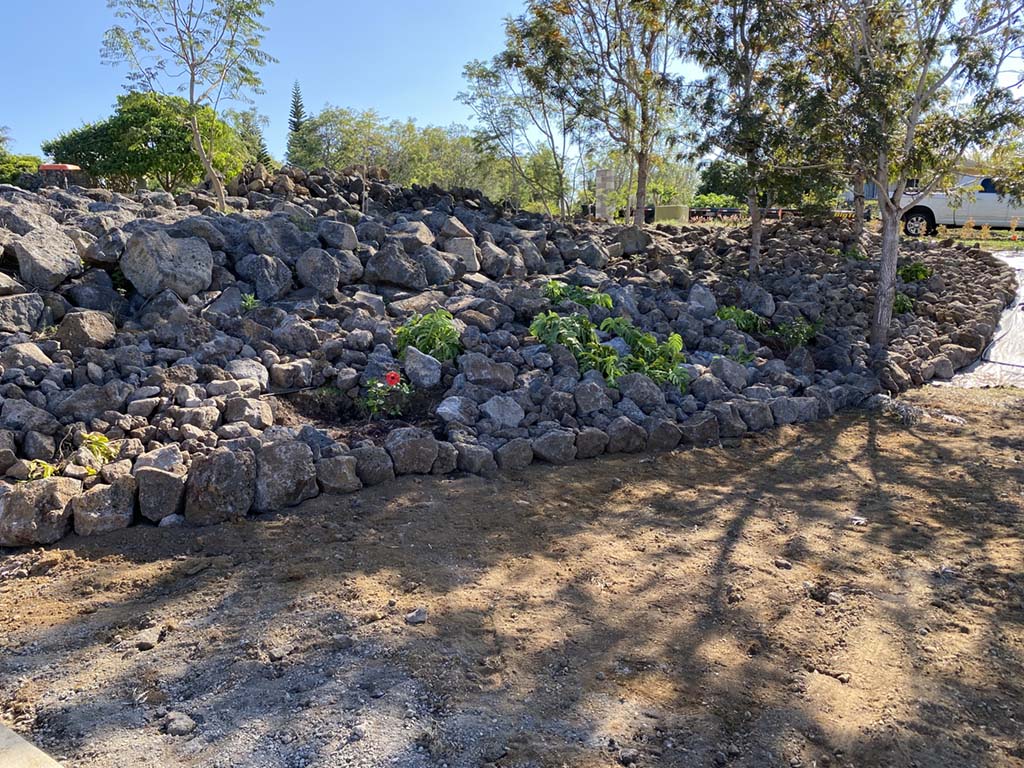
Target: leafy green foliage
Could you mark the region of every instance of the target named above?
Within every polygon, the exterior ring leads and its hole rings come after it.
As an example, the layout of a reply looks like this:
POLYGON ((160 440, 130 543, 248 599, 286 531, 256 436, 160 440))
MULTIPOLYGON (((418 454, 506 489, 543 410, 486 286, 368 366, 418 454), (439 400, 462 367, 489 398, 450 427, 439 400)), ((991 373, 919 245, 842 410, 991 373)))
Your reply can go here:
POLYGON ((459 334, 454 324, 452 315, 447 310, 440 308, 424 315, 416 314, 400 327, 396 334, 396 339, 399 355, 403 355, 408 347, 414 347, 422 353, 431 355, 441 362, 454 359, 462 350, 459 334))
POLYGON ((41 162, 40 158, 30 155, 20 155, 10 154, 0 147, 0 183, 14 183, 22 173, 36 173, 41 162))
POLYGON ((746 205, 737 197, 729 194, 715 193, 702 193, 695 196, 692 203, 692 208, 713 208, 717 209, 742 208, 746 205))
POLYGON ((99 461, 104 464, 115 460, 118 452, 113 443, 105 435, 95 432, 88 432, 81 435, 82 445, 99 461))
POLYGON ((608 318, 601 324, 601 330, 622 338, 630 348, 630 354, 622 356, 611 346, 600 343, 596 328, 587 316, 581 315, 561 316, 553 312, 537 315, 530 327, 530 333, 549 346, 559 344, 566 347, 574 355, 582 371, 598 370, 613 387, 618 378, 628 373, 642 373, 658 383, 670 382, 683 390, 689 383, 689 376, 681 366, 685 361, 682 338, 677 334, 673 334, 661 344, 653 334, 641 331, 628 320, 620 317, 608 318))
POLYGON ((246 293, 241 295, 241 308, 243 312, 248 312, 256 309, 261 306, 261 302, 253 293, 246 293))
POLYGON ((739 331, 750 334, 762 333, 767 329, 769 325, 767 320, 751 310, 746 310, 735 306, 727 305, 719 308, 715 315, 720 319, 733 321, 739 331))
POLYGON ((809 345, 816 337, 822 326, 820 320, 812 323, 801 317, 791 321, 778 324, 770 333, 781 340, 786 347, 790 350, 809 345))
POLYGON ((893 310, 896 315, 897 314, 912 313, 914 310, 914 301, 904 293, 900 292, 895 295, 893 310))
MULTIPOLYGON (((82 126, 43 144, 42 149, 57 162, 77 164, 94 178, 105 178, 115 190, 132 191, 138 179, 149 179, 169 192, 193 185, 203 177, 203 166, 193 149, 192 138, 188 123, 188 104, 183 98, 150 93, 129 93, 118 98, 115 114, 106 120, 82 126)), ((210 108, 204 106, 196 114, 200 128, 210 145, 208 150, 215 168, 227 177, 236 175, 250 158, 247 148, 233 129, 218 119, 210 108)))
POLYGON ((610 295, 581 287, 564 283, 556 280, 552 280, 544 285, 544 294, 554 305, 566 300, 573 302, 585 307, 598 306, 610 310, 612 309, 613 303, 610 295))
POLYGON ((861 262, 868 261, 870 257, 864 249, 857 245, 851 245, 846 251, 846 257, 852 260, 861 262))
POLYGON ((928 279, 932 274, 932 269, 920 262, 913 262, 898 268, 897 272, 898 276, 904 283, 908 283, 922 281, 928 279))
POLYGON ((370 419, 385 415, 396 417, 401 415, 405 409, 412 393, 412 386, 397 372, 389 372, 383 381, 376 379, 371 379, 367 382, 366 393, 360 403, 370 419))
POLYGON ((28 481, 44 479, 54 476, 58 471, 59 467, 47 461, 36 459, 28 462, 28 481))

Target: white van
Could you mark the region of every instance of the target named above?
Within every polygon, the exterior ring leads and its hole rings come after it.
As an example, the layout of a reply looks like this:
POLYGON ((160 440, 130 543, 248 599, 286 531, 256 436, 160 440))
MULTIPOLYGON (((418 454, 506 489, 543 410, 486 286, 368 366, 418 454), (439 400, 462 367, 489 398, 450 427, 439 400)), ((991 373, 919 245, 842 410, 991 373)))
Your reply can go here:
POLYGON ((914 203, 915 196, 912 191, 904 194, 903 205, 914 204, 903 216, 905 234, 913 236, 923 236, 933 232, 938 225, 961 226, 970 218, 976 226, 988 225, 994 228, 1010 228, 1015 218, 1019 224, 1024 224, 1024 206, 1012 204, 1010 199, 997 193, 993 179, 981 176, 962 176, 955 188, 948 192, 934 192, 922 197, 914 203))

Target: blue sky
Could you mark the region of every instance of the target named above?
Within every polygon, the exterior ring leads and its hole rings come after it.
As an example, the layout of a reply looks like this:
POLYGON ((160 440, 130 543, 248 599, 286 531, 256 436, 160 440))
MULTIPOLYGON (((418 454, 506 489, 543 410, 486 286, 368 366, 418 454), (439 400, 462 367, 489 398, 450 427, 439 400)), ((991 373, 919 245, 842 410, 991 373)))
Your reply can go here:
MULTIPOLYGON (((503 39, 502 18, 521 11, 523 0, 283 0, 278 0, 268 13, 265 49, 280 61, 264 70, 265 94, 256 96, 256 107, 272 121, 265 135, 272 153, 280 158, 284 154, 291 87, 295 78, 301 81, 307 112, 316 112, 326 103, 360 109, 372 108, 388 118, 415 118, 420 125, 468 122, 468 111, 454 100, 462 85, 462 66, 473 58, 488 58, 499 50, 503 39)), ((115 21, 104 0, 13 0, 2 2, 5 71, 0 94, 0 125, 7 125, 13 138, 12 152, 38 154, 40 143, 69 129, 110 115, 115 98, 123 89, 125 70, 100 63, 102 33, 115 21)))

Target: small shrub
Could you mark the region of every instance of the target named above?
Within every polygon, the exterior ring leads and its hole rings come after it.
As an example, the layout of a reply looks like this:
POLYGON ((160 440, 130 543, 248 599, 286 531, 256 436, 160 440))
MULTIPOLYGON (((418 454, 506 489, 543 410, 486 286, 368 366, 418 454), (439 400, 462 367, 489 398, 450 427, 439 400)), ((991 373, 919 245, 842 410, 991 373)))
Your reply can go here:
POLYGON ((991 237, 991 225, 985 224, 979 228, 978 237, 981 240, 989 240, 991 237))
POLYGON ((689 385, 689 377, 682 365, 685 361, 682 337, 673 333, 664 343, 659 343, 656 337, 637 328, 628 319, 619 317, 608 318, 601 324, 601 330, 622 338, 630 348, 630 354, 622 356, 611 346, 600 343, 596 329, 588 317, 583 315, 561 316, 552 311, 537 315, 530 327, 530 333, 547 346, 559 344, 568 348, 577 361, 582 372, 598 370, 610 385, 614 385, 618 378, 627 373, 642 373, 658 383, 669 381, 683 390, 689 385))
POLYGON ((58 470, 57 466, 47 461, 36 459, 28 462, 28 480, 36 480, 45 479, 54 476, 58 470))
POLYGON ((739 308, 739 307, 727 305, 719 308, 715 315, 720 319, 733 321, 737 328, 744 333, 752 334, 764 332, 768 326, 768 321, 752 311, 739 308))
POLYGON ((407 405, 412 393, 412 386, 396 371, 390 371, 385 374, 384 380, 370 379, 367 384, 366 393, 361 402, 363 408, 367 413, 370 419, 376 418, 383 414, 394 417, 401 415, 407 405))
POLYGON ((446 310, 440 308, 424 315, 415 315, 399 328, 396 335, 398 352, 401 357, 410 346, 443 362, 454 359, 462 350, 458 331, 454 324, 452 315, 446 310))
POLYGON ((897 272, 898 276, 904 283, 908 283, 922 281, 928 279, 932 274, 932 269, 920 262, 913 262, 898 268, 897 272))
POLYGON ((585 307, 597 306, 611 310, 613 305, 612 299, 609 294, 598 292, 578 286, 568 284, 555 280, 551 280, 546 283, 543 290, 546 298, 556 305, 566 300, 573 302, 585 307))
POLYGON ((249 312, 258 308, 261 306, 261 302, 253 293, 244 293, 241 298, 241 308, 243 312, 249 312))
POLYGON ((914 301, 904 293, 900 292, 896 294, 894 301, 893 309, 896 314, 912 313, 914 310, 914 301))
POLYGON ((683 351, 684 345, 680 334, 671 334, 665 342, 660 343, 653 334, 642 331, 625 318, 613 317, 605 320, 601 326, 602 330, 620 337, 629 345, 631 352, 622 362, 626 372, 644 374, 659 384, 668 381, 683 390, 689 385, 690 376, 682 366, 686 361, 683 351))
POLYGON ((959 239, 968 240, 972 238, 974 231, 975 224, 973 217, 969 217, 963 224, 959 235, 959 239))
POLYGON ((779 324, 772 330, 771 334, 782 341, 786 348, 791 350, 809 345, 815 338, 823 325, 819 322, 811 323, 801 317, 792 321, 779 324))
POLYGON ((846 255, 850 260, 861 262, 870 260, 868 255, 859 245, 852 245, 846 250, 846 255))
POLYGON ((82 433, 82 445, 99 461, 104 464, 115 460, 117 456, 117 451, 111 441, 105 435, 95 432, 89 432, 87 433, 82 433))

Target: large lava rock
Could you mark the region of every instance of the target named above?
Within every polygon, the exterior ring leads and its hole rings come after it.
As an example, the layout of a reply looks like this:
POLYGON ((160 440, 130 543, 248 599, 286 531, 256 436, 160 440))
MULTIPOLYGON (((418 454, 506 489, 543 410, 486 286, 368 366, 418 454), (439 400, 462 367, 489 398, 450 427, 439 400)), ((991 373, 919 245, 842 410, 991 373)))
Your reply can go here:
POLYGON ((44 479, 26 482, 18 485, 0 498, 0 546, 27 546, 53 543, 64 537, 70 530, 72 523, 72 502, 81 492, 82 486, 80 481, 65 477, 51 477, 44 479))
POLYGON ((20 277, 28 284, 44 290, 52 290, 68 278, 81 272, 81 261, 74 242, 60 230, 36 229, 16 240, 11 245, 18 260, 20 277))
POLYGON ((167 288, 184 300, 209 288, 212 280, 213 258, 211 249, 206 241, 197 237, 173 238, 164 231, 138 231, 129 241, 120 265, 125 276, 142 295, 149 298, 167 288))

